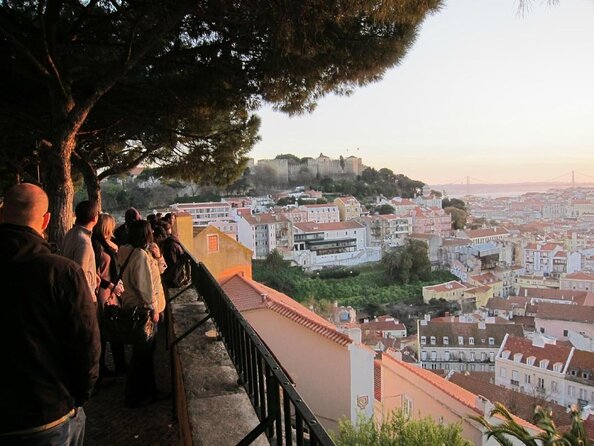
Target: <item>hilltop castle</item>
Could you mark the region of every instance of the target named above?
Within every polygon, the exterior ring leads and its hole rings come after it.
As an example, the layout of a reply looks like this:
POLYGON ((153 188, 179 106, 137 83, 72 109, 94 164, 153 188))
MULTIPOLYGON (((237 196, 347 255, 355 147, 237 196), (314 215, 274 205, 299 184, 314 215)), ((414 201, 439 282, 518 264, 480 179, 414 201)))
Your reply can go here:
MULTIPOLYGON (((353 177, 359 175, 367 167, 362 164, 362 159, 354 156, 350 156, 346 158, 333 159, 321 153, 317 158, 285 158, 265 159, 257 161, 257 166, 266 166, 273 170, 276 174, 279 182, 287 183, 296 179, 306 171, 313 176, 317 176, 322 177, 326 176, 333 177, 345 175, 353 177)), ((254 166, 253 161, 251 161, 248 166, 254 166)))

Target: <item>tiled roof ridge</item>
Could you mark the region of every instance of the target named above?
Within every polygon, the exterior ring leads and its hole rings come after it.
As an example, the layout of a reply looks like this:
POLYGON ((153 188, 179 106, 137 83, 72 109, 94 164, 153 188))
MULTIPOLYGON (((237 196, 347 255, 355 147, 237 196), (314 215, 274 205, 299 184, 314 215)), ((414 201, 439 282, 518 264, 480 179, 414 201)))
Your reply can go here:
MULTIPOLYGON (((299 311, 295 308, 283 302, 274 295, 277 294, 285 296, 289 299, 293 300, 287 295, 258 282, 237 274, 231 277, 237 277, 259 294, 263 291, 267 292, 265 301, 266 307, 274 311, 282 316, 287 317, 297 323, 343 346, 347 346, 353 342, 350 337, 340 332, 329 322, 325 325, 318 321, 299 311)), ((295 304, 307 312, 311 311, 304 307, 299 303, 295 301, 295 304)))
MULTIPOLYGON (((448 380, 429 371, 409 364, 403 361, 397 359, 388 354, 382 355, 382 359, 387 357, 418 376, 427 382, 443 391, 451 397, 468 407, 480 415, 489 416, 489 414, 484 414, 476 405, 476 398, 479 396, 448 380), (448 390, 448 386, 454 386, 458 388, 461 394, 462 394, 468 399, 465 399, 448 390), (440 380, 441 380, 448 385, 437 385, 440 380), (468 402, 470 398, 474 401, 472 403, 468 402), (434 375, 434 377, 429 378, 429 374, 434 375)), ((519 424, 539 432, 541 431, 539 428, 524 419, 512 414, 512 418, 519 424)))
POLYGON ((455 386, 460 389, 462 394, 468 398, 473 400, 477 397, 472 393, 453 383, 448 381, 441 377, 417 366, 410 365, 396 358, 389 354, 382 355, 382 360, 388 358, 415 374, 425 381, 443 391, 450 396, 481 415, 483 414, 476 406, 476 404, 471 404, 468 400, 463 398, 448 390, 448 385, 439 385, 439 381, 442 380, 451 386, 455 386), (429 373, 434 376, 430 377, 429 373))

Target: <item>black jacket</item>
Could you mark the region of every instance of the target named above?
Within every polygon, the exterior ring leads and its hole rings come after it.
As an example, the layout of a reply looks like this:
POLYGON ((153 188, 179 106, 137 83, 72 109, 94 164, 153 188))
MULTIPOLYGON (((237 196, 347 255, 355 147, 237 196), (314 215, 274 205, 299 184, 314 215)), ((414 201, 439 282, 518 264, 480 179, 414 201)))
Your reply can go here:
POLYGON ((97 378, 100 341, 95 308, 81 268, 73 261, 50 253, 49 244, 31 228, 7 224, 0 224, 0 313, 2 317, 0 324, 0 352, 2 356, 0 374, 0 433, 25 429, 45 424, 59 418, 86 401, 97 378))

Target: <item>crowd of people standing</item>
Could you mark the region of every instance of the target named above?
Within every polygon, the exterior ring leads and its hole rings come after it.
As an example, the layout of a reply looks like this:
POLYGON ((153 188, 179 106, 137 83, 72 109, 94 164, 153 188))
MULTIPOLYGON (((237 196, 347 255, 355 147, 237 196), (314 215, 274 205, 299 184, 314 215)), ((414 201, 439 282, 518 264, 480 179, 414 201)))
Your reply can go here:
POLYGON ((135 208, 126 211, 124 223, 119 228, 111 215, 99 212, 97 202, 81 201, 75 208, 76 223, 64 237, 58 255, 52 252, 43 235, 49 222, 48 197, 42 189, 30 184, 19 184, 6 191, 0 215, 0 277, 6 285, 7 301, 5 308, 8 323, 0 324, 0 345, 8 354, 8 363, 0 369, 0 411, 7 416, 0 417, 0 445, 82 445, 85 420, 83 405, 89 398, 97 381, 126 373, 124 402, 129 408, 147 405, 168 396, 156 388, 153 358, 156 339, 154 335, 142 342, 135 341, 131 347, 132 354, 128 362, 124 343, 109 342, 114 368, 110 369, 106 360, 107 343, 102 334, 102 322, 106 305, 115 305, 124 308, 140 307, 148 310, 156 330, 163 318, 166 302, 163 286, 179 286, 185 252, 173 232, 175 214, 149 215, 145 221, 135 208))

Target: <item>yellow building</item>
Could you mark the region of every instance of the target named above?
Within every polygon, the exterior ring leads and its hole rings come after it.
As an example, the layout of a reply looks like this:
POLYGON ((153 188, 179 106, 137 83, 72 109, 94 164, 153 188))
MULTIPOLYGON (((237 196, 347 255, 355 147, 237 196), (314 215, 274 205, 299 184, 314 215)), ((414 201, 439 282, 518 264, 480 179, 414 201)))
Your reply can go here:
POLYGON ((426 286, 422 288, 423 300, 426 304, 432 299, 443 299, 447 301, 458 301, 463 298, 466 287, 461 283, 457 281, 452 281, 431 286, 426 286))
POLYGON ((252 251, 243 245, 213 226, 208 226, 205 228, 194 228, 193 244, 185 246, 192 246, 192 254, 199 262, 203 263, 215 278, 219 282, 236 274, 240 274, 247 278, 252 278, 252 251))
POLYGON ((346 221, 354 219, 360 217, 362 212, 362 207, 359 201, 355 198, 351 196, 345 196, 343 197, 339 197, 334 200, 334 204, 338 207, 340 219, 340 221, 346 221))

